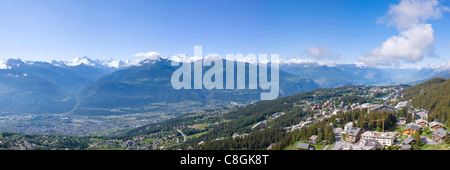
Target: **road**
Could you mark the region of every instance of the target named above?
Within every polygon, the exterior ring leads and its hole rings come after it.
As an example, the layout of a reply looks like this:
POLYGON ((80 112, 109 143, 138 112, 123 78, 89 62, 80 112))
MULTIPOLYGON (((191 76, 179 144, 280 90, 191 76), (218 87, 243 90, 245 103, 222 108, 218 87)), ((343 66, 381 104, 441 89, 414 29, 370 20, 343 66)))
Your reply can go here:
POLYGON ((341 132, 342 132, 342 128, 337 128, 334 130, 335 134, 335 139, 336 143, 334 147, 330 149, 333 150, 339 150, 343 147, 344 143, 342 139, 341 132))
POLYGON ((181 130, 177 129, 176 129, 178 132, 182 134, 184 138, 183 143, 187 141, 187 137, 181 130))

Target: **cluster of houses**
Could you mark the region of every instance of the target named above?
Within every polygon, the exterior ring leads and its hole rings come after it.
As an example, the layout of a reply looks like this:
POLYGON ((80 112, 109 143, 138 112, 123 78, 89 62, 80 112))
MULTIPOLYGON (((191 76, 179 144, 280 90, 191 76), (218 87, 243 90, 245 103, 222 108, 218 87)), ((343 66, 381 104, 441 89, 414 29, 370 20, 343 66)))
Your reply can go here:
POLYGON ((327 114, 325 113, 327 112, 320 112, 322 113, 315 114, 311 117, 306 118, 305 121, 300 121, 299 123, 292 126, 286 127, 284 128, 288 131, 287 132, 295 131, 293 130, 299 129, 305 126, 307 126, 314 123, 315 122, 323 120, 323 119, 331 117, 331 115, 327 114))
MULTIPOLYGON (((443 124, 435 120, 435 121, 429 123, 426 119, 428 118, 428 111, 422 109, 411 113, 412 113, 414 118, 417 119, 415 122, 407 124, 403 130, 400 134, 396 132, 385 132, 365 131, 358 127, 354 127, 352 122, 347 123, 344 127, 344 131, 341 133, 345 135, 345 140, 349 142, 360 146, 359 150, 360 149, 367 150, 373 150, 377 148, 381 148, 384 146, 391 146, 395 144, 396 138, 399 135, 409 136, 408 140, 403 141, 400 149, 407 150, 411 148, 411 144, 412 140, 411 136, 419 132, 421 128, 428 126, 430 130, 434 131, 432 135, 432 139, 435 143, 439 143, 443 142, 447 132, 444 128, 443 124)), ((396 107, 392 107, 384 105, 379 105, 365 104, 361 105, 355 104, 351 106, 355 108, 365 108, 370 107, 369 112, 396 111, 404 107, 409 107, 409 101, 405 101, 403 102, 399 102, 396 107)), ((402 126, 406 124, 406 118, 399 118, 397 125, 402 126)), ((426 141, 426 136, 422 139, 426 141)))
MULTIPOLYGON (((447 132, 442 123, 438 122, 439 121, 428 122, 428 111, 423 109, 415 111, 408 110, 408 113, 412 113, 416 121, 405 125, 406 121, 406 118, 400 118, 396 126, 405 126, 401 132, 386 132, 366 131, 358 127, 354 127, 352 122, 347 123, 344 127, 342 134, 345 134, 345 141, 352 143, 354 147, 359 145, 358 149, 367 150, 373 150, 385 147, 386 146, 398 145, 401 150, 407 150, 411 149, 411 145, 415 142, 411 135, 420 132, 420 129, 426 127, 433 131, 432 139, 428 139, 423 136, 424 143, 439 143, 443 142, 447 132), (396 141, 399 135, 407 136, 408 138, 402 141, 396 141)), ((366 103, 362 104, 356 103, 344 106, 344 102, 341 102, 337 108, 332 108, 332 99, 329 99, 321 106, 308 103, 309 109, 316 110, 323 108, 329 108, 326 112, 320 111, 312 117, 308 117, 305 121, 302 121, 295 125, 286 128, 288 132, 312 124, 325 118, 355 109, 361 109, 368 108, 368 112, 384 112, 382 111, 390 112, 397 111, 403 108, 411 106, 409 101, 403 101, 399 102, 393 107, 387 105, 366 103)), ((314 135, 309 139, 309 143, 298 143, 297 148, 299 150, 310 150, 315 149, 309 144, 314 144, 318 136, 314 135)), ((395 97, 399 96, 401 93, 397 90, 395 97)))
POLYGON ((345 140, 351 143, 353 143, 359 146, 359 149, 364 150, 374 150, 378 148, 382 148, 384 146, 389 146, 393 145, 396 138, 398 134, 394 132, 384 132, 368 131, 364 131, 364 129, 357 127, 353 127, 353 122, 348 122, 344 127, 344 131, 342 131, 342 134, 345 135, 345 140))
POLYGON ((239 133, 234 133, 232 136, 233 139, 240 138, 244 138, 248 136, 249 134, 250 133, 237 134, 239 133))
MULTIPOLYGON (((374 150, 377 148, 381 148, 384 146, 391 146, 395 144, 396 138, 399 134, 396 132, 385 132, 365 131, 358 127, 353 127, 353 123, 349 121, 344 127, 344 131, 341 133, 345 135, 345 140, 351 143, 361 146, 363 150, 374 150)), ((416 133, 420 132, 420 128, 425 128, 423 127, 429 126, 430 130, 434 131, 432 135, 432 140, 437 143, 443 142, 447 132, 444 128, 443 124, 439 122, 435 121, 429 123, 423 119, 419 119, 415 121, 417 122, 410 123, 406 125, 401 134, 410 137, 401 142, 400 149, 405 150, 410 150, 412 145, 416 142, 411 136, 416 133)), ((426 137, 421 138, 425 144, 426 142, 426 137)))
POLYGON ((403 134, 409 136, 418 132, 420 129, 428 126, 430 129, 430 130, 434 131, 432 135, 433 140, 438 143, 442 142, 447 132, 448 131, 444 129, 444 125, 436 120, 430 123, 427 121, 423 119, 419 119, 415 121, 415 122, 407 124, 405 128, 403 130, 403 134))

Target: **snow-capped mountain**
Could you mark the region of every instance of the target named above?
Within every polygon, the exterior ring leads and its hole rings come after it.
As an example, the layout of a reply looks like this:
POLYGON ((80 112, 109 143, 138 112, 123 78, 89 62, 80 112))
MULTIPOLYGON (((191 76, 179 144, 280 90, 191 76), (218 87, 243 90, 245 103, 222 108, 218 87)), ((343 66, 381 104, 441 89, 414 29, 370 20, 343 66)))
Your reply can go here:
MULTIPOLYGON (((59 61, 53 60, 48 63, 50 63, 56 66, 76 67, 81 65, 95 67, 100 67, 113 69, 117 69, 134 65, 138 65, 141 61, 144 61, 142 59, 138 59, 133 61, 129 60, 128 59, 124 61, 120 60, 116 60, 111 58, 103 60, 99 59, 97 59, 93 60, 86 56, 82 57, 77 57, 69 61, 59 61)), ((1 64, 0 67, 1 69, 1 64)))
POLYGON ((111 68, 119 68, 123 67, 126 63, 120 60, 116 60, 109 58, 110 59, 102 60, 97 60, 96 59, 97 63, 101 63, 104 66, 111 68))
POLYGON ((83 64, 89 66, 95 66, 99 63, 97 63, 86 56, 82 57, 77 57, 70 61, 65 63, 66 65, 71 66, 77 66, 83 64))
MULTIPOLYGON (((304 59, 292 59, 279 59, 280 70, 282 70, 298 76, 312 79, 318 84, 323 87, 337 87, 344 84, 365 85, 381 85, 405 83, 419 81, 435 77, 439 77, 450 78, 450 61, 442 64, 424 66, 426 67, 402 68, 370 67, 361 63, 355 63, 351 64, 323 62, 304 59)), ((203 59, 200 57, 190 57, 186 55, 178 55, 167 57, 159 55, 159 53, 152 54, 151 57, 146 57, 138 56, 139 58, 135 60, 116 60, 111 58, 107 59, 91 59, 87 56, 81 57, 77 57, 68 61, 59 61, 53 60, 48 63, 58 67, 62 67, 80 74, 94 80, 107 73, 132 66, 140 66, 143 64, 159 62, 163 59, 166 60, 180 62, 192 62, 203 59)), ((28 65, 32 65, 40 61, 24 61, 20 59, 0 60, 0 69, 10 69, 24 64, 28 65)), ((236 59, 239 62, 245 62, 255 64, 262 61, 253 60, 248 58, 236 59)), ((148 56, 146 52, 144 56, 148 56)))
POLYGON ((6 60, 0 60, 0 69, 10 69, 11 67, 6 64, 6 60))

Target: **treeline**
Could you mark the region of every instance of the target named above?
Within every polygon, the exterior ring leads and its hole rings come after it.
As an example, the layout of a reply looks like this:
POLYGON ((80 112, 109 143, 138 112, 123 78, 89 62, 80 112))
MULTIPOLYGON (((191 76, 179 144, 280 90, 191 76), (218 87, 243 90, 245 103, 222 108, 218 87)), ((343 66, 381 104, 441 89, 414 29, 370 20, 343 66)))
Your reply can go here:
MULTIPOLYGON (((258 141, 262 141, 267 140, 264 138, 270 138, 271 132, 273 132, 271 128, 261 132, 253 131, 251 127, 255 124, 266 119, 266 118, 274 113, 283 111, 287 112, 291 112, 293 108, 294 103, 299 101, 308 99, 312 99, 313 92, 305 92, 292 96, 284 97, 269 101, 263 101, 243 107, 238 108, 237 110, 230 113, 226 114, 221 117, 225 120, 231 120, 221 124, 218 126, 216 126, 207 133, 197 138, 190 139, 188 142, 184 143, 177 147, 184 149, 190 146, 196 146, 199 142, 203 141, 205 142, 214 140, 218 138, 225 137, 225 138, 230 137, 235 133, 241 134, 246 133, 258 133, 258 135, 254 136, 258 141)), ((278 121, 273 124, 274 129, 281 129, 283 125, 288 124, 284 121, 278 121)), ((252 146, 247 146, 244 148, 257 148, 261 149, 270 145, 270 143, 264 142, 269 145, 262 146, 264 145, 252 146)), ((245 142, 253 138, 244 139, 235 141, 236 142, 245 142)), ((298 112, 296 116, 303 117, 307 114, 305 114, 298 112)), ((277 119, 284 120, 288 120, 282 117, 286 116, 290 114, 287 114, 277 119)), ((274 143, 278 138, 272 138, 270 141, 274 143)), ((249 144, 255 144, 252 142, 247 142, 249 144)), ((236 149, 241 149, 239 148, 233 148, 236 149)), ((297 124, 297 122, 293 124, 297 124)))
POLYGON ((251 133, 245 137, 236 137, 234 140, 232 137, 228 137, 222 140, 217 140, 207 141, 201 145, 195 145, 194 149, 199 150, 261 150, 266 149, 273 143, 280 140, 284 139, 286 132, 284 129, 278 128, 269 128, 271 129, 258 130, 251 133))
POLYGON ((55 149, 62 150, 66 149, 77 150, 84 150, 88 148, 90 142, 88 137, 65 136, 53 135, 39 135, 25 134, 13 132, 2 132, 0 134, 1 140, 0 145, 0 149, 10 149, 16 147, 20 145, 25 145, 25 143, 34 144, 35 150, 46 150, 55 149))
POLYGON ((287 133, 285 137, 275 143, 271 149, 274 150, 282 150, 291 145, 293 145, 299 141, 306 142, 308 142, 309 138, 313 135, 318 135, 317 142, 334 143, 335 141, 335 134, 334 134, 332 126, 329 124, 333 122, 331 120, 335 117, 333 116, 329 119, 324 119, 311 125, 306 127, 306 126, 302 127, 300 130, 295 130, 291 133, 287 133))
POLYGON ((193 123, 203 119, 207 116, 205 115, 197 115, 194 113, 189 113, 189 114, 166 120, 162 122, 149 124, 147 125, 132 129, 129 130, 124 133, 121 137, 131 137, 137 135, 144 135, 158 132, 163 131, 169 131, 173 130, 173 127, 178 126, 188 126, 193 124, 193 123))
POLYGON ((281 128, 291 126, 297 124, 301 121, 305 119, 305 117, 313 116, 314 112, 304 112, 301 108, 297 107, 294 107, 291 111, 287 111, 285 115, 281 116, 278 118, 270 122, 270 126, 274 128, 281 128))
POLYGON ((362 97, 354 95, 348 95, 350 96, 345 96, 340 98, 340 102, 342 101, 346 104, 357 103, 361 104, 365 103, 369 103, 373 101, 375 99, 365 98, 367 97, 362 97))
POLYGON ((450 115, 450 81, 443 78, 435 78, 427 81, 404 90, 404 98, 407 100, 412 99, 411 103, 414 107, 418 107, 429 111, 428 121, 432 121, 436 119, 441 122, 447 122, 450 115))

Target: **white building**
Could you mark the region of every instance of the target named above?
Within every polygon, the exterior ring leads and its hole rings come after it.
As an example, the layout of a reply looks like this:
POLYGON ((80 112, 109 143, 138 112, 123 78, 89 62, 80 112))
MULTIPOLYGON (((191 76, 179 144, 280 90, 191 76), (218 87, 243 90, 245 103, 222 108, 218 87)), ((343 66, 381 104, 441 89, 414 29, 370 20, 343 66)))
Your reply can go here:
POLYGON ((263 127, 265 127, 267 124, 267 120, 266 120, 259 122, 255 125, 252 127, 252 130, 256 128, 263 127))
POLYGON ((407 101, 402 101, 404 102, 399 102, 395 107, 395 108, 400 109, 404 107, 409 107, 409 102, 407 101))
POLYGON ((343 134, 346 130, 347 132, 347 129, 349 129, 353 127, 353 122, 349 122, 344 125, 344 129, 343 134))
POLYGON ((396 134, 392 132, 381 132, 369 131, 365 131, 361 136, 362 139, 376 140, 380 145, 385 146, 390 146, 394 144, 394 142, 396 134))
POLYGON ((416 119, 427 119, 428 117, 428 111, 423 109, 420 110, 413 113, 413 114, 416 119))

